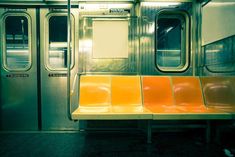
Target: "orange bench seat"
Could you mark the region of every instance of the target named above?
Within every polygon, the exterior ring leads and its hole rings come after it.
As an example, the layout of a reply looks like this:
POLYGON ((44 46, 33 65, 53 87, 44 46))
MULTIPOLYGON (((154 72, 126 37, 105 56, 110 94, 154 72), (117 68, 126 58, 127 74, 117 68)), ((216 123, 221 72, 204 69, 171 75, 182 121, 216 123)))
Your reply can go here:
POLYGON ((155 120, 159 119, 166 120, 181 120, 185 119, 185 120, 208 119, 230 119, 231 115, 223 111, 212 108, 209 108, 204 105, 199 79, 198 77, 170 77, 148 76, 144 76, 143 79, 143 84, 144 106, 147 108, 153 113, 153 119, 155 120))
POLYGON ((72 114, 72 119, 87 120, 125 120, 129 119, 131 120, 138 119, 136 120, 143 119, 152 119, 152 114, 143 106, 142 102, 141 85, 139 76, 111 76, 105 75, 107 76, 81 76, 80 81, 80 92, 79 107, 72 114))
POLYGON ((233 118, 235 118, 235 78, 233 77, 201 77, 201 79, 202 87, 206 105, 207 106, 211 108, 222 110, 231 114, 232 114, 233 118))

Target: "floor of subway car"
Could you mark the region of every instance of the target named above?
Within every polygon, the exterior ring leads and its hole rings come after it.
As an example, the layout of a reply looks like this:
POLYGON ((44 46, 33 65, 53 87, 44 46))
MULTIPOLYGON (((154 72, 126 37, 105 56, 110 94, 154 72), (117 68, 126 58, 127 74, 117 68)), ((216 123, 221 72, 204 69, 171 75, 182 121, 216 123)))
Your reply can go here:
POLYGON ((141 157, 149 156, 156 157, 182 157, 186 156, 193 157, 206 157, 211 156, 215 157, 232 156, 235 154, 235 135, 226 133, 225 135, 221 136, 221 144, 214 144, 216 143, 207 144, 203 141, 203 137, 201 133, 195 132, 191 132, 153 133, 153 140, 152 144, 146 144, 146 137, 140 133, 104 132, 94 132, 92 133, 0 133, 0 157, 12 157, 10 156, 18 157, 43 157, 71 157, 75 156, 88 157, 141 157))

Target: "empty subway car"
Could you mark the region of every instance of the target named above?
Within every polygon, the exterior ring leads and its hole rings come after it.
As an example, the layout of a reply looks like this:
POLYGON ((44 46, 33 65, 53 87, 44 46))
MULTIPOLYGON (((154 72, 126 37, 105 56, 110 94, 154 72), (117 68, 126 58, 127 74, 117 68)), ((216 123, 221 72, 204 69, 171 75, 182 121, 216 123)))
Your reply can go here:
MULTIPOLYGON (((83 128, 95 127, 99 128, 101 124, 95 120, 126 120, 125 125, 129 127, 140 126, 131 120, 135 120, 201 120, 232 119, 233 110, 230 105, 234 103, 234 84, 235 64, 234 60, 235 54, 235 22, 235 2, 199 0, 185 0, 165 1, 161 0, 149 1, 122 0, 118 1, 74 1, 38 0, 34 1, 26 0, 0 0, 0 63, 1 67, 0 90, 0 127, 1 131, 76 130, 83 128), (94 124, 84 123, 80 120, 92 120, 94 124)), ((120 123, 106 123, 112 128, 120 123)))

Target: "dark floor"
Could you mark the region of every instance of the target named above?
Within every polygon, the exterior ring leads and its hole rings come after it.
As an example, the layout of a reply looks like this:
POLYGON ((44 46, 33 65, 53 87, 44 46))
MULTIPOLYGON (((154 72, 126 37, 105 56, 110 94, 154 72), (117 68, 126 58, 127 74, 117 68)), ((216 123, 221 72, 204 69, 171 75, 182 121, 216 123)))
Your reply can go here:
POLYGON ((92 133, 47 133, 0 133, 0 157, 71 157, 75 156, 88 157, 146 157, 215 157, 232 156, 235 152, 235 135, 230 133, 221 136, 221 144, 216 144, 213 142, 210 144, 206 144, 203 140, 202 134, 190 132, 160 133, 153 133, 153 140, 152 144, 146 144, 146 138, 144 134, 140 133, 106 132, 92 133))

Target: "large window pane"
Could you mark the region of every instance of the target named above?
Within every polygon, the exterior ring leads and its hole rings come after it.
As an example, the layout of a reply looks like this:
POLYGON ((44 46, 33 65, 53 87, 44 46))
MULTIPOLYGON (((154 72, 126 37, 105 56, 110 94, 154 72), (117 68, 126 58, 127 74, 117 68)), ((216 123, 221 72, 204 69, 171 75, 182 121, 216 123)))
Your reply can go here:
POLYGON ((156 20, 157 25, 157 29, 156 34, 157 32, 156 41, 156 64, 159 69, 163 71, 179 71, 184 70, 187 62, 187 57, 188 53, 186 48, 187 44, 187 31, 188 27, 186 23, 186 19, 184 15, 176 14, 171 13, 171 14, 162 12, 158 17, 157 22, 156 20))
POLYGON ((7 16, 5 20, 5 40, 6 45, 5 46, 6 50, 5 55, 5 62, 6 68, 11 70, 26 69, 29 67, 30 63, 29 41, 28 19, 24 16, 7 16))
POLYGON ((53 16, 49 18, 49 53, 48 62, 50 67, 54 69, 62 68, 66 68, 67 66, 67 25, 67 17, 65 16, 53 16))
POLYGON ((221 72, 234 72, 235 70, 235 46, 234 48, 235 42, 235 36, 227 38, 226 38, 222 40, 215 42, 205 46, 204 48, 205 54, 205 65, 209 71, 213 72, 217 73, 216 72, 220 73, 221 72))

